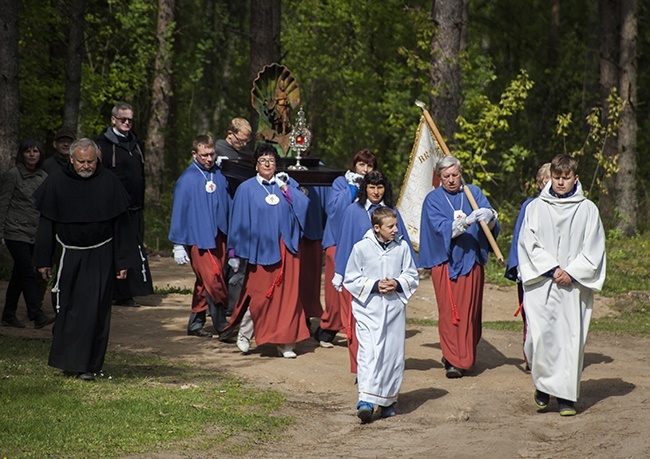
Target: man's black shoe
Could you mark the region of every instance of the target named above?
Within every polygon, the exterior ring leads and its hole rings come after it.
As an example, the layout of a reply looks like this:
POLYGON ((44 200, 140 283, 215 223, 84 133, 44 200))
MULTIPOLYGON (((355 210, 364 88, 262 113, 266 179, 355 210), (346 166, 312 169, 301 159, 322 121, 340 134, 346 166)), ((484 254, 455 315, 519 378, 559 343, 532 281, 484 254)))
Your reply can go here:
POLYGON ((447 378, 452 379, 462 378, 463 376, 463 371, 460 369, 452 365, 443 357, 442 360, 443 365, 444 363, 447 378))
POLYGON ((4 326, 12 327, 17 328, 25 328, 25 325, 21 322, 20 322, 15 316, 10 318, 4 319, 2 319, 1 324, 4 326))
POLYGON ((218 339, 223 342, 225 342, 232 339, 236 333, 236 329, 234 327, 227 330, 220 332, 219 331, 218 339))
POLYGON ((541 391, 537 390, 536 390, 534 394, 534 402, 536 407, 538 411, 542 411, 547 410, 550 399, 550 395, 541 391))
POLYGON ((78 379, 85 381, 94 381, 95 378, 94 373, 90 372, 83 372, 78 374, 78 379))
POLYGON ((194 336, 207 338, 208 337, 212 337, 212 333, 209 332, 203 328, 199 328, 201 329, 189 330, 187 331, 187 335, 190 336, 194 336))
POLYGON ((47 316, 43 316, 38 319, 35 320, 34 324, 34 328, 39 329, 40 329, 56 321, 56 316, 49 317, 47 316))

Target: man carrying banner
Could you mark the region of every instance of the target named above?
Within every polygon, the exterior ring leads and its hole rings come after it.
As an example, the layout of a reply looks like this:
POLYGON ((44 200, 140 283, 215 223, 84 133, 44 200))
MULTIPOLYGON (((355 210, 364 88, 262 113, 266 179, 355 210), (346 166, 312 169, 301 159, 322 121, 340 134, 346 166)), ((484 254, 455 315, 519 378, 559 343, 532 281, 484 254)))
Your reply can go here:
POLYGON ((478 222, 485 222, 495 238, 499 231, 497 215, 480 189, 473 185, 463 185, 462 170, 459 160, 452 156, 444 156, 435 166, 442 185, 429 193, 423 202, 420 230, 420 244, 419 267, 430 269, 439 311, 439 336, 447 378, 459 378, 474 365, 477 345, 481 337, 482 302, 484 278, 484 266, 487 261, 490 245, 478 222), (479 207, 473 211, 469 196, 463 187, 467 187, 479 207))

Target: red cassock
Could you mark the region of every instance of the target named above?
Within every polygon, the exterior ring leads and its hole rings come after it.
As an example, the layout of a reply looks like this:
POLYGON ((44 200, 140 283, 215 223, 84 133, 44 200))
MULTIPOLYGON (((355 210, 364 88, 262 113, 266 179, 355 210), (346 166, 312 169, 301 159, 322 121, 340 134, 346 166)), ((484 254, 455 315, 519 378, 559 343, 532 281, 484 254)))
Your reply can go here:
POLYGON ((299 342, 310 337, 310 332, 306 325, 306 317, 304 311, 299 302, 300 264, 300 258, 288 251, 282 240, 279 241, 282 259, 279 263, 267 266, 254 264, 248 264, 241 295, 226 329, 230 329, 240 323, 246 310, 250 309, 254 327, 255 341, 258 346, 267 343, 282 344, 299 342))
POLYGON ((200 249, 195 245, 191 245, 189 257, 191 266, 196 276, 192 302, 192 312, 196 313, 208 310, 208 305, 205 294, 206 290, 215 303, 227 307, 228 303, 228 294, 226 282, 223 272, 223 267, 226 262, 226 236, 221 232, 219 232, 216 241, 216 248, 207 250, 200 249))
POLYGON ((474 365, 476 356, 476 347, 481 338, 482 328, 482 305, 484 274, 483 266, 476 263, 466 276, 459 276, 457 280, 449 280, 448 264, 446 263, 431 268, 431 276, 436 294, 439 317, 439 334, 442 353, 450 364, 461 369, 469 369, 474 365))

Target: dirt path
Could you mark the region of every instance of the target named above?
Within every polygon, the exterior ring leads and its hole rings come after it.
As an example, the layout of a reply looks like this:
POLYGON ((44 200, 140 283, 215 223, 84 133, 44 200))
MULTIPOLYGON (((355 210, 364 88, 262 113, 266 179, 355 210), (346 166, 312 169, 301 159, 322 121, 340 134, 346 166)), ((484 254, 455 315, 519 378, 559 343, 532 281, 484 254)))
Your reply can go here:
MULTIPOLYGON (((533 388, 530 376, 523 369, 520 333, 484 330, 476 367, 467 376, 457 380, 446 380, 440 361, 441 355, 436 327, 407 326, 406 371, 395 418, 360 425, 354 410, 357 398, 354 376, 349 373, 347 351, 341 339, 333 349, 321 349, 310 339, 297 346, 298 358, 294 360, 278 358, 271 346, 253 347, 250 355, 242 355, 235 345, 185 336, 189 297, 182 295, 154 296, 142 300, 141 308, 114 307, 110 349, 149 353, 211 368, 227 370, 257 385, 282 390, 289 396, 288 412, 297 419, 295 425, 283 435, 281 441, 264 445, 242 457, 260 459, 315 458, 431 458, 509 457, 542 458, 550 457, 641 458, 650 457, 650 371, 649 358, 650 340, 591 333, 588 341, 577 417, 561 418, 553 401, 548 413, 537 414, 532 401, 533 388)), ((516 293, 514 288, 500 288, 488 285, 485 292, 484 321, 515 320, 516 293)), ((171 258, 153 258, 150 264, 158 287, 192 285, 193 277, 189 267, 176 265, 171 258)), ((410 318, 437 318, 431 281, 422 282, 408 309, 410 318)), ((49 330, 15 330, 2 327, 2 333, 20 333, 31 336, 48 336, 49 330)), ((606 299, 599 298, 594 309, 595 318, 610 313, 606 299)), ((229 458, 223 452, 213 453, 185 453, 179 457, 229 458)), ((142 457, 169 458, 180 456, 167 453, 142 457)))

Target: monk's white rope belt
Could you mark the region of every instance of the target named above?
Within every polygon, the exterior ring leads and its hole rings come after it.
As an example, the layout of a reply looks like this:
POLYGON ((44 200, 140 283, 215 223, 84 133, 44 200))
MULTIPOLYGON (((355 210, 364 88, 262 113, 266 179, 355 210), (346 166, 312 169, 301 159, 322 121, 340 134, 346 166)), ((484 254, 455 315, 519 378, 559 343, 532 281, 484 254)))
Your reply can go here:
POLYGON ((85 247, 81 246, 66 245, 62 242, 57 233, 55 237, 58 242, 62 247, 62 250, 58 266, 56 282, 54 286, 51 291, 56 294, 56 312, 58 313, 60 309, 60 303, 59 299, 60 295, 60 290, 59 285, 64 262, 64 258, 67 250, 89 250, 98 248, 112 241, 113 237, 94 245, 85 247))

